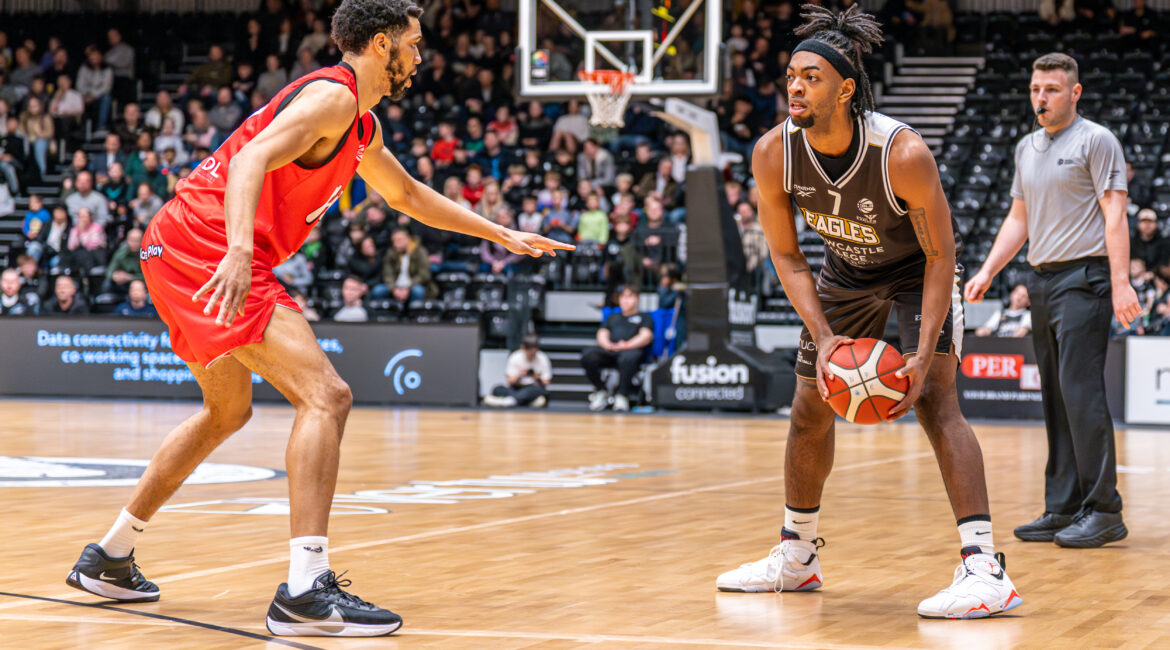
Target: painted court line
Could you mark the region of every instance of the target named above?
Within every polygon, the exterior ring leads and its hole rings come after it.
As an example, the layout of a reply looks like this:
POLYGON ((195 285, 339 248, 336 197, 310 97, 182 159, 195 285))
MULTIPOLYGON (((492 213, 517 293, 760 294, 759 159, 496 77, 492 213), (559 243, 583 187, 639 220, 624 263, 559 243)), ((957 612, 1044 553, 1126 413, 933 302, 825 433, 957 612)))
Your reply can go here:
MULTIPOLYGON (((647 503, 764 483, 782 481, 783 473, 773 477, 759 478, 695 488, 573 508, 428 531, 414 534, 332 547, 329 552, 334 555, 343 552, 482 530, 554 517, 586 513, 613 508, 647 503)), ((152 576, 151 580, 157 584, 169 585, 178 581, 211 576, 274 564, 286 563, 288 559, 287 553, 253 561, 166 576, 152 576)), ((889 458, 843 465, 834 468, 834 473, 935 456, 932 452, 922 452, 889 458)), ((0 604, 0 610, 28 605, 27 601, 0 604)), ((65 598, 76 595, 76 590, 51 597, 56 598, 65 598)))

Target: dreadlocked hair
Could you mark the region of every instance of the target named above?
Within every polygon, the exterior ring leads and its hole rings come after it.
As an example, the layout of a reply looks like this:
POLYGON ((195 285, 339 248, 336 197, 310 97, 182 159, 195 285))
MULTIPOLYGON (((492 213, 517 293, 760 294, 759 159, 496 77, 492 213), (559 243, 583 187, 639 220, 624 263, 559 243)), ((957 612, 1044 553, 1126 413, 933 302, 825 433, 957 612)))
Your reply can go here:
POLYGON ((793 31, 797 36, 816 40, 831 46, 847 58, 857 72, 858 86, 851 100, 851 112, 856 116, 875 109, 872 89, 862 61, 863 56, 872 52, 884 39, 882 26, 872 15, 862 12, 858 3, 843 11, 836 12, 826 7, 806 2, 802 7, 801 16, 806 22, 793 31))

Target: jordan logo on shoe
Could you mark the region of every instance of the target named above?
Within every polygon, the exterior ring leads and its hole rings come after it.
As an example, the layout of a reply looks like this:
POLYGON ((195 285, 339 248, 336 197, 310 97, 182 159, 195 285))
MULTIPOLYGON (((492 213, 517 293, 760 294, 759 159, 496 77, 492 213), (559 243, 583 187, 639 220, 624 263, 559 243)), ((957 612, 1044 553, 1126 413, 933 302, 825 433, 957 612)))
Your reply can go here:
POLYGON ((323 552, 323 547, 319 546, 314 547, 308 546, 304 546, 303 549, 309 551, 319 553, 323 552))
POLYGON ((813 562, 816 557, 815 553, 811 554, 810 555, 806 562, 805 560, 801 563, 805 566, 808 566, 813 562))
POLYGON ((997 567, 995 571, 990 574, 993 577, 997 579, 1002 581, 1004 578, 1004 573, 1002 567, 997 567))

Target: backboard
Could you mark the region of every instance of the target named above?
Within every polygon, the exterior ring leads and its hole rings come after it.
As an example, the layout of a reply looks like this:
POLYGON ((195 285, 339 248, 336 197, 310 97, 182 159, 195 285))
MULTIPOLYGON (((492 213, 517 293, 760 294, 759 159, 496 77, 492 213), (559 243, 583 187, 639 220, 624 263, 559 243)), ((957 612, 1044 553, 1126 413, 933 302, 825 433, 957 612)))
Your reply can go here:
POLYGON ((518 0, 517 92, 522 97, 532 99, 562 99, 580 97, 601 86, 577 78, 580 71, 617 70, 635 73, 631 94, 636 97, 714 97, 720 93, 722 23, 721 0, 518 0))

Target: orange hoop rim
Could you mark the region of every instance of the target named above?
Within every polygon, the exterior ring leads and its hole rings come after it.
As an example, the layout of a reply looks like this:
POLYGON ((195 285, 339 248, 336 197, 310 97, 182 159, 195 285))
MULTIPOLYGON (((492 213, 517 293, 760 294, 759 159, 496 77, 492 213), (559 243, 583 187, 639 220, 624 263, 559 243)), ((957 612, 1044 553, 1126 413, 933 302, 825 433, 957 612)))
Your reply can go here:
POLYGON ((615 70, 596 70, 592 71, 581 71, 579 74, 580 79, 584 81, 607 85, 615 92, 621 92, 629 83, 633 82, 636 76, 634 73, 626 72, 615 70))

